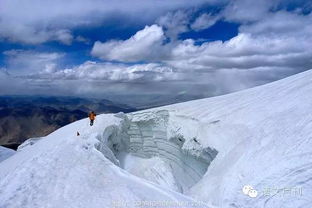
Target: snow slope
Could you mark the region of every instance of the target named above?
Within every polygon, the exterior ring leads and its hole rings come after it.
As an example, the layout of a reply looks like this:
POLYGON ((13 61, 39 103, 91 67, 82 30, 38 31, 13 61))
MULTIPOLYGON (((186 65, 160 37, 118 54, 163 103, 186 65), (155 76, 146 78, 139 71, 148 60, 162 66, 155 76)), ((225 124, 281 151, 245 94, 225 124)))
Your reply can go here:
POLYGON ((8 148, 6 148, 2 146, 0 146, 0 162, 6 159, 15 154, 15 151, 8 148))
POLYGON ((6 160, 0 163, 0 208, 17 207, 30 207, 34 208, 51 207, 142 207, 147 203, 169 203, 181 205, 185 207, 195 203, 201 207, 206 207, 206 205, 196 202, 189 198, 178 193, 163 189, 158 186, 142 180, 130 174, 116 166, 93 147, 98 143, 97 137, 101 136, 107 125, 119 125, 120 119, 112 115, 98 116, 96 124, 90 128, 86 119, 79 121, 64 127, 56 131, 45 138, 40 140, 35 144, 22 149, 13 156, 6 160), (80 134, 79 138, 76 134, 78 130, 80 134))
MULTIPOLYGON (((214 98, 194 101, 170 106, 165 108, 172 111, 174 116, 171 123, 180 120, 179 116, 195 119, 199 125, 192 125, 187 128, 181 128, 181 133, 196 138, 204 146, 211 146, 220 152, 212 163, 202 180, 191 189, 189 195, 204 201, 209 201, 220 207, 281 207, 286 208, 303 207, 308 208, 312 207, 312 100, 312 70, 300 74, 269 84, 244 91, 214 98), (250 198, 240 193, 243 186, 248 184, 252 185, 258 192, 258 198, 250 198)), ((184 125, 183 120, 178 126, 184 125)))
POLYGON ((94 127, 89 127, 86 119, 71 124, 60 129, 31 145, 25 145, 15 155, 0 163, 0 208, 15 207, 239 207, 254 208, 263 207, 308 208, 312 207, 312 70, 273 83, 228 95, 182 103, 128 114, 106 115, 98 115, 94 127), (245 185, 250 185, 258 192, 255 198, 243 194, 242 190, 245 185), (80 136, 75 135, 79 130, 80 136))

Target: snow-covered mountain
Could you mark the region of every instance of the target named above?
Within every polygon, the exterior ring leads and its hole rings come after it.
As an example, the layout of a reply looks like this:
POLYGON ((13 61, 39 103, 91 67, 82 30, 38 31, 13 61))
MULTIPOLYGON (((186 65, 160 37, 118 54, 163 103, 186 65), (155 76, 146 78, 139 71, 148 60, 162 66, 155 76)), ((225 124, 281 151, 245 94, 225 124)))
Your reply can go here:
POLYGON ((228 95, 194 101, 141 111, 129 114, 108 114, 98 116, 93 127, 89 127, 87 119, 78 121, 62 128, 44 138, 24 144, 14 155, 0 163, 0 208, 23 207, 167 207, 257 207, 312 208, 312 70, 273 83, 228 95))

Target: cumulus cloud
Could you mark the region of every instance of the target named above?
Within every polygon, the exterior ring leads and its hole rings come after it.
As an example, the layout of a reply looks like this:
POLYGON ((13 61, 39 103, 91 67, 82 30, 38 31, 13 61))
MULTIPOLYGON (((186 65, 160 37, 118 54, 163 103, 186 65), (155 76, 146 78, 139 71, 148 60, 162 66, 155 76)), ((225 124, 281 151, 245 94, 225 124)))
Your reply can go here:
POLYGON ((297 14, 288 14, 283 12, 275 14, 268 19, 264 19, 255 23, 241 26, 239 34, 226 42, 218 41, 207 42, 200 44, 196 44, 194 40, 190 39, 182 41, 175 40, 171 42, 162 43, 166 38, 161 27, 156 25, 146 27, 142 30, 137 32, 134 36, 127 40, 123 41, 111 41, 103 43, 96 42, 92 50, 92 54, 105 60, 126 61, 148 61, 152 60, 164 63, 171 67, 180 70, 202 70, 204 71, 235 68, 240 69, 250 70, 261 67, 292 67, 296 70, 301 71, 312 67, 310 63, 312 49, 308 45, 311 40, 311 15, 306 16, 297 14), (304 23, 304 26, 299 31, 300 23, 304 23), (289 21, 284 17, 279 16, 286 16, 293 21, 289 21), (269 19, 277 21, 269 24, 269 19))
MULTIPOLYGON (((227 41, 212 41, 199 44, 192 39, 182 40, 171 38, 171 34, 163 32, 166 30, 161 27, 167 27, 172 24, 153 26, 156 30, 161 32, 150 31, 148 26, 136 34, 149 34, 149 31, 153 34, 158 37, 155 42, 147 39, 148 45, 144 40, 142 45, 144 49, 140 47, 142 41, 134 41, 139 39, 133 37, 128 40, 100 43, 105 46, 104 51, 101 47, 93 46, 93 56, 95 47, 98 51, 97 56, 105 60, 111 60, 127 62, 130 61, 152 61, 157 62, 173 70, 169 75, 179 77, 166 86, 171 89, 170 93, 178 93, 177 85, 188 93, 199 95, 203 97, 227 93, 270 82, 312 68, 312 50, 308 44, 312 42, 311 29, 311 15, 306 15, 301 13, 281 11, 273 13, 266 10, 267 14, 262 17, 252 18, 249 23, 242 20, 238 35, 227 41), (148 53, 150 51, 157 51, 157 55, 148 53), (167 39, 170 38, 170 41, 162 41, 167 39), (188 86, 188 90, 182 87, 188 86), (127 48, 126 52, 123 48, 127 48)), ((204 15, 197 18, 191 27, 200 29, 207 27, 213 23, 209 22, 211 17, 210 15, 204 15)), ((175 35, 186 30, 177 27, 175 35)), ((154 80, 145 75, 145 80, 154 80)), ((215 16, 212 18, 226 18, 219 16, 215 16)), ((187 25, 189 22, 181 25, 187 25)))
POLYGON ((224 42, 218 41, 206 43, 199 46, 195 45, 193 40, 185 40, 172 50, 172 58, 167 63, 176 68, 187 70, 213 70, 237 68, 237 69, 252 70, 253 68, 264 67, 292 67, 296 70, 300 71, 301 70, 312 68, 310 60, 312 57, 312 50, 305 44, 310 41, 310 38, 299 42, 297 38, 293 37, 281 38, 274 38, 262 36, 255 38, 248 34, 242 33, 228 41, 224 42))
POLYGON ((156 25, 147 26, 142 30, 138 31, 136 34, 127 40, 124 41, 120 40, 114 40, 103 43, 99 41, 95 42, 95 43, 92 49, 91 54, 102 59, 107 60, 113 60, 130 62, 132 61, 149 60, 157 58, 161 58, 158 56, 161 54, 160 50, 163 50, 162 43, 165 38, 162 28, 156 25))

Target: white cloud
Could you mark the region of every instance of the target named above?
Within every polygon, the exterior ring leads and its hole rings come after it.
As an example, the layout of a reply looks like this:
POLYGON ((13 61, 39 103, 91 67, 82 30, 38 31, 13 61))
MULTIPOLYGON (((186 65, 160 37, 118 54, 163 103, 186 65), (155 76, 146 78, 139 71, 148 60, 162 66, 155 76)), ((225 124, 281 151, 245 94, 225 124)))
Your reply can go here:
POLYGON ((147 26, 142 30, 139 31, 133 36, 127 40, 123 41, 114 40, 104 43, 97 41, 94 45, 92 49, 91 54, 105 60, 114 60, 130 62, 134 61, 147 60, 153 59, 157 57, 159 58, 159 54, 161 54, 160 50, 163 50, 162 43, 165 38, 162 28, 156 25, 147 26))
POLYGON ((97 80, 109 81, 124 82, 131 82, 135 81, 146 82, 177 80, 179 79, 179 74, 173 68, 160 64, 151 63, 149 64, 137 64, 129 66, 124 64, 108 63, 99 63, 88 61, 80 65, 72 68, 61 69, 52 71, 45 70, 38 73, 32 74, 25 77, 38 79, 61 80, 90 80, 88 81, 97 80))
POLYGON ((47 0, 1 0, 0 25, 0 38, 8 40, 12 42, 19 42, 29 44, 37 44, 53 40, 59 41, 65 44, 70 44, 73 38, 71 32, 72 29, 79 27, 90 27, 103 24, 104 22, 117 17, 130 22, 141 22, 145 23, 154 21, 158 16, 172 10, 183 8, 187 8, 200 5, 205 3, 214 2, 214 0, 197 0, 193 1, 183 0, 159 1, 158 2, 142 0, 131 0, 131 2, 126 2, 122 0, 108 1, 110 0, 79 0, 71 1, 55 0, 51 1, 47 0))
POLYGON ((20 24, 10 20, 6 21, 0 17, 0 37, 4 38, 9 41, 12 42, 19 42, 29 44, 37 44, 42 43, 48 41, 58 41, 62 43, 67 45, 71 44, 73 38, 71 33, 69 30, 65 29, 42 29, 44 30, 34 28, 24 25, 20 24))
MULTIPOLYGON (((31 81, 36 86, 43 85, 47 83, 60 91, 69 89, 69 93, 76 92, 88 94, 95 92, 100 94, 104 91, 111 94, 115 91, 142 94, 154 93, 173 94, 184 91, 188 94, 194 94, 204 96, 216 95, 242 89, 271 81, 305 70, 312 68, 312 50, 310 46, 312 39, 312 14, 305 15, 297 11, 277 11, 273 13, 271 9, 275 7, 276 1, 272 2, 268 1, 256 2, 237 0, 229 3, 225 10, 214 16, 204 13, 193 21, 189 14, 182 9, 172 12, 165 12, 157 21, 158 25, 147 26, 127 40, 112 40, 105 42, 97 41, 93 46, 91 54, 105 61, 128 62, 127 64, 102 62, 104 63, 87 62, 75 67, 64 69, 60 68, 58 64, 63 55, 58 53, 41 53, 30 51, 6 51, 8 72, 31 81), (178 35, 191 29, 199 31, 212 25, 220 18, 226 21, 234 21, 241 24, 238 35, 227 41, 216 41, 199 43, 192 39, 184 40, 177 39, 178 35), (129 62, 142 62, 145 64, 130 63, 129 62)), ((56 25, 40 29, 36 27, 24 27, 25 24, 18 24, 9 30, 3 29, 2 34, 7 31, 7 37, 18 39, 22 42, 26 40, 35 43, 51 40, 57 40, 69 45, 73 41, 88 41, 83 37, 72 37, 70 30, 64 28, 73 27, 84 24, 90 24, 98 17, 78 18, 75 11, 60 11, 64 21, 54 21, 56 17, 52 13, 50 18, 56 25), (19 35, 10 33, 18 31, 19 35), (70 17, 67 12, 72 12, 70 17)), ((130 13, 136 11, 135 4, 140 2, 135 0, 133 5, 129 6, 130 13)), ((38 18, 37 13, 33 18, 27 17, 25 21, 32 23, 38 18)), ((92 11, 93 5, 85 9, 92 11)))
POLYGON ((240 32, 249 33, 254 35, 252 36, 265 36, 269 37, 274 36, 281 37, 297 37, 299 38, 312 35, 312 13, 308 15, 303 15, 296 13, 292 13, 284 11, 280 11, 275 13, 269 13, 262 18, 262 19, 258 21, 253 24, 247 25, 242 25, 240 28, 240 32))
POLYGON ((277 6, 280 1, 281 0, 263 0, 259 1, 245 0, 233 0, 228 2, 228 4, 223 12, 224 17, 228 20, 230 21, 245 22, 249 22, 256 21, 263 18, 264 16, 268 14, 269 11, 277 6))
POLYGON ((174 40, 177 39, 178 35, 184 32, 190 31, 189 30, 189 25, 191 13, 191 11, 187 10, 178 10, 174 12, 169 12, 165 15, 161 16, 156 22, 165 29, 166 36, 174 40))
MULTIPOLYGON (((55 32, 55 40, 62 42, 63 44, 70 45, 72 43, 73 37, 70 31, 68 30, 59 30, 55 32)), ((49 39, 53 40, 53 36, 52 38, 49 39)))
POLYGON ((79 42, 81 42, 86 44, 90 44, 91 41, 89 39, 82 36, 77 36, 75 40, 79 42))
POLYGON ((250 70, 260 67, 292 67, 296 70, 308 69, 312 67, 310 60, 312 57, 312 49, 309 48, 307 44, 311 39, 311 38, 283 37, 282 38, 276 37, 275 38, 263 36, 254 37, 250 34, 244 33, 240 33, 239 35, 226 42, 216 41, 203 44, 199 46, 195 45, 193 40, 188 40, 184 41, 172 49, 172 58, 165 62, 173 67, 183 70, 211 70, 230 69, 232 68, 250 70))
MULTIPOLYGON (((200 45, 196 44, 194 40, 190 39, 182 41, 175 40, 171 42, 163 43, 165 36, 160 26, 155 25, 145 28, 129 39, 124 41, 111 41, 103 43, 98 42, 93 46, 92 54, 105 60, 111 60, 127 62, 136 61, 157 61, 165 64, 178 70, 187 70, 192 71, 196 70, 209 71, 214 71, 232 68, 250 70, 261 67, 283 67, 287 68, 290 66, 299 71, 312 67, 310 61, 312 49, 308 45, 311 40, 311 23, 309 23, 310 16, 302 16, 295 14, 297 20, 293 23, 288 21, 271 23, 270 27, 266 28, 266 19, 253 24, 246 25, 241 28, 241 32, 235 37, 225 42, 220 41, 206 42, 200 45), (292 31, 294 25, 299 25, 300 22, 306 25, 301 29, 286 35, 270 35, 272 31, 278 30, 282 33, 288 31, 292 31), (257 24, 265 26, 259 27, 255 27, 257 24)), ((269 19, 278 19, 279 13, 275 13, 276 17, 272 17, 269 19)), ((278 34, 278 31, 273 33, 278 34)))
POLYGON ((201 30, 206 29, 214 25, 220 18, 220 16, 218 15, 214 16, 210 14, 206 13, 205 13, 201 15, 191 24, 191 28, 196 31, 200 31, 201 30))
MULTIPOLYGON (((167 14, 158 19, 158 22, 164 29, 156 25, 148 26, 129 39, 124 41, 110 41, 103 43, 97 41, 92 50, 92 54, 105 60, 111 60, 128 62, 135 61, 156 61, 165 63, 179 70, 215 70, 227 68, 232 68, 251 69, 261 67, 283 67, 292 66, 298 70, 302 70, 311 67, 309 63, 309 54, 311 50, 308 46, 312 36, 312 14, 308 15, 304 15, 294 12, 290 12, 282 11, 273 13, 268 10, 277 3, 267 1, 255 4, 247 3, 243 0, 239 1, 230 3, 221 14, 225 16, 229 8, 235 9, 238 13, 234 15, 245 14, 249 9, 252 17, 248 17, 234 16, 243 22, 239 29, 239 34, 230 40, 224 42, 220 41, 206 42, 202 44, 196 44, 192 39, 181 41, 171 37, 188 30, 189 18, 182 10, 167 14), (255 14, 249 7, 258 7, 262 8, 259 14, 255 14), (244 23, 244 17, 253 22, 244 23), (171 38, 170 42, 162 41, 169 37, 171 38), (241 9, 238 5, 246 3, 241 9)), ((204 13, 195 20, 191 26, 194 29, 199 30, 210 26, 222 16, 214 16, 204 13)), ((223 17, 228 19, 235 18, 232 15, 223 17)))
MULTIPOLYGON (((169 36, 177 36, 178 33, 186 31, 189 23, 189 18, 183 17, 182 13, 172 13, 168 16, 163 16, 163 27, 171 28, 172 33, 164 32, 151 32, 148 26, 136 34, 153 34, 153 37, 159 37, 151 40, 146 38, 146 41, 134 41, 139 39, 133 37, 128 40, 102 43, 98 46, 107 46, 103 48, 95 46, 94 44, 93 54, 105 60, 112 60, 125 62, 132 61, 152 61, 161 63, 164 66, 174 69, 174 73, 170 73, 167 75, 179 77, 167 86, 173 87, 174 83, 187 85, 194 89, 193 94, 197 90, 206 88, 207 92, 206 96, 226 93, 246 88, 276 80, 293 74, 302 71, 307 70, 312 68, 312 50, 309 45, 312 41, 312 25, 311 20, 312 14, 306 15, 296 12, 291 12, 281 11, 273 13, 268 10, 270 4, 265 4, 261 12, 251 17, 243 16, 247 15, 239 12, 234 16, 224 17, 216 15, 212 18, 222 18, 242 21, 238 35, 227 41, 219 41, 205 42, 201 44, 191 39, 181 41, 169 36), (169 17, 176 15, 179 17, 175 23, 172 23, 169 17), (151 54, 150 51, 156 51, 158 54, 151 54), (97 53, 94 53, 94 48, 98 49, 97 53), (245 21, 248 19, 253 21, 245 21), (167 40, 171 37, 171 41, 167 40)), ((192 23, 192 29, 210 27, 209 19, 212 17, 208 15, 202 15, 192 23)), ((144 80, 157 80, 146 76, 144 80)), ((242 8, 245 12, 249 10, 247 6, 242 8)), ((160 26, 156 26, 158 31, 161 31, 160 26)), ((222 11, 220 15, 227 14, 222 11)))
POLYGON ((43 53, 34 51, 26 50, 9 50, 11 51, 6 51, 4 52, 6 63, 6 68, 9 74, 16 76, 31 74, 38 73, 46 71, 51 72, 56 70, 58 61, 62 58, 64 54, 56 53, 43 53))

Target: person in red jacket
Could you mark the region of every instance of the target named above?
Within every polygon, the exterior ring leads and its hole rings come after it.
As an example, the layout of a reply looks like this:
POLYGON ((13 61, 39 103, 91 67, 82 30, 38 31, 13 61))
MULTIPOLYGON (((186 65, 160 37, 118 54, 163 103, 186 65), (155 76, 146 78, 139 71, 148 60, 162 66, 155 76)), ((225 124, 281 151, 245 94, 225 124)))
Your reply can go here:
POLYGON ((94 112, 95 111, 93 111, 89 113, 90 125, 91 127, 93 125, 96 115, 94 112))

